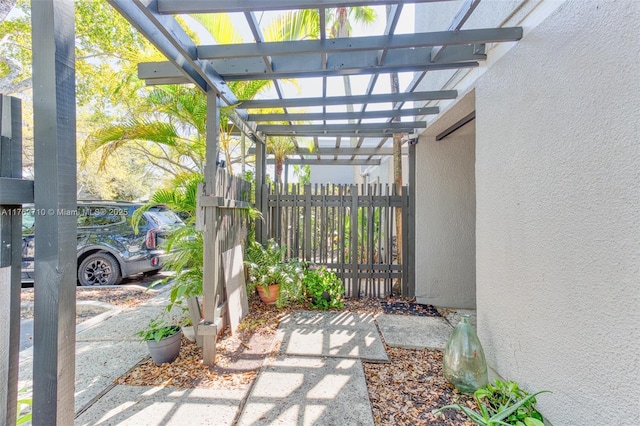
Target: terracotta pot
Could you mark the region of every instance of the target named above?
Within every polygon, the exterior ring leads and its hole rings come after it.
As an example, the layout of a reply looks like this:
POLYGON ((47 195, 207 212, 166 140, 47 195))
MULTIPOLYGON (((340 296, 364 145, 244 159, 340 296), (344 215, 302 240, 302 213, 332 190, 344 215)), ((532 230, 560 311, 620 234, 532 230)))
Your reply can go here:
POLYGON ((261 299, 264 303, 269 304, 275 304, 278 298, 279 294, 279 290, 280 284, 270 284, 266 290, 263 286, 258 286, 257 289, 261 299))

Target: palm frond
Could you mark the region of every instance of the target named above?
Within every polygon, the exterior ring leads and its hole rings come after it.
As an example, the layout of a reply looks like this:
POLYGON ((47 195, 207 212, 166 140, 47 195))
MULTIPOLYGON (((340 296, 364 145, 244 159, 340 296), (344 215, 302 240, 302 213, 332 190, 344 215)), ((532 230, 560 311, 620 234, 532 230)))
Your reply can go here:
POLYGON ((308 39, 319 39, 320 30, 320 22, 318 10, 312 9, 304 9, 283 14, 272 21, 263 31, 264 36, 266 41, 290 41, 308 39))
POLYGON ((192 15, 192 17, 202 24, 205 29, 211 34, 218 44, 235 44, 244 42, 240 33, 235 28, 228 14, 224 13, 219 14, 200 14, 192 15))

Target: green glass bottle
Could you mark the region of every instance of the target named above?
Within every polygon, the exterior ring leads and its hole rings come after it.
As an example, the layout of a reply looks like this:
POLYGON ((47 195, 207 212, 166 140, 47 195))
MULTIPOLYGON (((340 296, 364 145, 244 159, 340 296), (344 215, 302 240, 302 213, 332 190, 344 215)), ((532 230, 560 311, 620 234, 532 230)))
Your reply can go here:
POLYGON ((470 394, 479 388, 486 386, 488 382, 488 377, 485 356, 479 339, 474 329, 469 320, 470 315, 462 315, 460 321, 452 333, 447 343, 443 358, 443 373, 445 378, 461 392, 470 394))

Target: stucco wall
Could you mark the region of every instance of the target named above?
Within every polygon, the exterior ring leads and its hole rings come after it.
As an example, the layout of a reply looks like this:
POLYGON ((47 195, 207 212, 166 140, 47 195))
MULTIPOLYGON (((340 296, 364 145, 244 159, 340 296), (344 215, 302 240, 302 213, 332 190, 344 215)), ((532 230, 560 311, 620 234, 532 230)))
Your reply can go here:
POLYGON ((637 425, 640 411, 640 145, 640 1, 580 1, 567 1, 479 78, 476 86, 477 290, 478 328, 490 365, 502 376, 518 381, 529 390, 551 389, 554 393, 539 397, 538 405, 554 425, 637 425))
MULTIPOLYGON (((377 166, 369 167, 364 171, 367 175, 366 183, 373 183, 390 184, 394 182, 393 160, 393 156, 386 156, 381 158, 381 164, 377 166)), ((403 155, 402 160, 402 178, 403 186, 408 185, 408 159, 407 155, 403 155)))
POLYGON ((474 93, 469 93, 450 110, 445 113, 421 135, 416 151, 416 228, 415 243, 416 265, 416 298, 418 302, 444 307, 476 309, 475 269, 475 184, 474 171, 475 155, 474 122, 470 123, 441 141, 435 141, 436 135, 474 110, 474 93))

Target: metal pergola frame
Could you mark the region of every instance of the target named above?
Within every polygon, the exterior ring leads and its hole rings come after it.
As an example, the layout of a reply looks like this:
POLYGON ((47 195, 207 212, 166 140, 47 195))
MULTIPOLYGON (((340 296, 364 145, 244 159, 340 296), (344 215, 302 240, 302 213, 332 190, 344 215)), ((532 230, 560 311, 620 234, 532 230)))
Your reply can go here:
MULTIPOLYGON (((204 197, 211 196, 215 178, 220 110, 221 106, 237 106, 233 119, 242 132, 255 141, 256 183, 264 182, 266 159, 265 138, 275 134, 300 135, 313 138, 317 150, 311 157, 298 150, 288 164, 378 164, 383 155, 391 155, 387 142, 393 133, 411 133, 426 126, 425 116, 439 113, 438 100, 457 98, 456 91, 419 92, 418 87, 426 73, 475 67, 486 58, 486 44, 520 40, 523 28, 461 29, 481 0, 465 0, 446 31, 403 35, 395 33, 404 4, 449 0, 346 0, 108 0, 111 5, 159 49, 169 62, 140 65, 139 74, 149 84, 192 83, 207 95, 207 143, 204 197), (231 13, 243 13, 255 42, 228 46, 197 46, 173 15, 191 13, 231 13), (256 15, 258 11, 318 9, 320 18, 320 40, 268 44, 262 36, 256 15), (346 39, 329 39, 326 33, 326 8, 390 5, 389 19, 383 34, 346 39), (277 97, 270 100, 238 99, 225 82, 246 79, 273 80, 277 97), (346 75, 369 75, 369 82, 365 94, 348 98, 327 96, 327 78, 346 75), (292 100, 285 98, 281 78, 303 79, 311 76, 322 78, 322 97, 292 100), (394 72, 414 72, 414 78, 402 94, 380 93, 376 86, 380 76, 394 72), (359 110, 348 114, 329 112, 328 107, 336 105, 361 105, 359 110), (283 110, 278 114, 262 115, 255 110, 269 103, 283 110), (287 109, 303 105, 320 108, 321 112, 304 113, 287 109), (318 140, 330 137, 336 142, 329 146, 319 146, 318 140), (356 145, 342 146, 343 138, 357 138, 356 145), (376 146, 363 146, 364 138, 377 138, 376 146), (369 107, 374 103, 387 103, 391 105, 380 110, 369 107), (289 126, 275 126, 273 122, 289 122, 289 126), (351 156, 351 160, 337 159, 342 155, 351 156)), ((40 211, 76 210, 75 76, 73 0, 39 0, 32 2, 35 172, 33 190, 29 183, 16 184, 11 196, 0 190, 0 205, 18 205, 32 200, 40 211)), ((44 235, 36 249, 36 292, 34 322, 34 372, 33 425, 72 424, 74 419, 75 311, 76 264, 75 249, 75 217, 47 215, 37 218, 38 235, 44 235)), ((207 205, 199 213, 205 241, 215 241, 215 229, 210 222, 214 208, 207 205)), ((415 144, 408 145, 410 200, 415 193, 415 144)), ((203 292, 213 291, 218 284, 213 265, 205 263, 203 292)), ((4 400, 0 412, 0 422, 14 423, 16 411, 12 401, 4 400)), ((17 360, 14 353, 10 358, 8 377, 16 377, 17 360)), ((10 395, 15 395, 17 383, 9 383, 10 395)), ((205 255, 211 252, 212 242, 205 243, 205 255)), ((256 202, 259 208, 266 201, 257 196, 256 202)))

